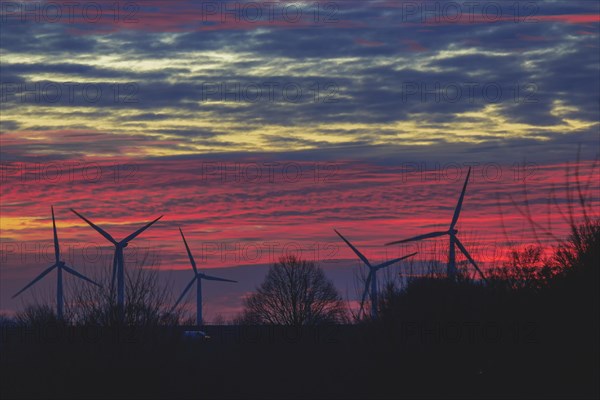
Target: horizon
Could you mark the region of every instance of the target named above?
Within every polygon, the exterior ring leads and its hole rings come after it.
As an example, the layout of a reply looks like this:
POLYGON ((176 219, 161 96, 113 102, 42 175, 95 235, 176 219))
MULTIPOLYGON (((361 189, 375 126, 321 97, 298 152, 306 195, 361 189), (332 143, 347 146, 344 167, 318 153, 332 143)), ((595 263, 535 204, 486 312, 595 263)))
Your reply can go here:
MULTIPOLYGON (((414 258, 390 269, 408 276, 407 263, 417 270, 435 261, 444 269, 447 238, 384 247, 385 242, 402 239, 434 230, 446 230, 462 184, 459 174, 455 179, 442 181, 438 171, 429 171, 429 177, 413 170, 398 173, 396 167, 383 178, 368 171, 361 171, 367 178, 357 179, 356 169, 352 170, 352 180, 330 180, 324 190, 322 184, 287 182, 291 195, 283 196, 289 204, 297 203, 308 187, 317 186, 310 193, 323 198, 341 186, 346 196, 356 195, 355 183, 369 184, 369 192, 379 193, 395 181, 404 186, 385 193, 394 199, 377 201, 377 207, 367 206, 363 200, 345 204, 350 209, 361 206, 370 212, 359 219, 332 216, 326 211, 308 208, 301 213, 289 208, 289 223, 283 224, 279 211, 272 208, 272 215, 263 215, 261 235, 252 230, 251 219, 256 217, 252 210, 243 209, 251 216, 240 220, 236 212, 223 216, 218 210, 212 213, 198 212, 196 218, 211 221, 203 224, 171 219, 168 214, 133 241, 125 250, 126 270, 139 267, 159 270, 162 284, 171 286, 174 298, 193 273, 178 231, 179 226, 183 229, 200 270, 235 280, 245 267, 255 275, 244 274, 246 282, 225 285, 209 283, 205 287, 207 321, 220 316, 230 320, 241 311, 243 298, 253 292, 270 266, 283 254, 292 253, 319 264, 334 282, 351 308, 355 309, 359 296, 355 280, 367 268, 333 232, 334 226, 374 263, 388 260, 417 251, 414 258), (388 218, 399 204, 408 205, 409 211, 401 210, 397 218, 388 218), (420 201, 410 207, 410 195, 420 198, 431 197, 428 201, 420 201), (315 220, 314 227, 305 228, 309 212, 315 220), (431 189, 431 179, 437 182, 437 189, 431 189), (366 220, 374 229, 363 226, 366 220), (401 195, 405 201, 393 200, 401 195)), ((565 165, 559 164, 541 172, 538 165, 529 165, 532 176, 524 180, 512 174, 502 182, 496 173, 493 178, 476 176, 484 170, 476 168, 468 186, 458 226, 459 236, 484 272, 490 267, 501 265, 511 250, 539 244, 549 256, 557 239, 564 240, 571 231, 562 213, 567 213, 568 201, 560 192, 565 165), (527 195, 530 206, 547 200, 554 183, 556 192, 549 209, 547 203, 530 217, 539 225, 536 237, 527 219, 523 193, 510 193, 513 189, 535 191, 541 196, 527 195), (544 228, 555 236, 551 237, 544 232, 544 228), (515 203, 522 211, 515 211, 515 203)), ((16 299, 9 298, 41 271, 54 263, 50 210, 29 225, 17 230, 22 240, 2 240, 2 259, 4 266, 2 285, 2 304, 13 306, 0 311, 11 315, 32 299, 48 298, 56 282, 47 278, 16 299)), ((62 260, 93 279, 109 274, 114 250, 113 246, 71 212, 69 202, 58 202, 66 205, 54 208, 62 260)), ((102 208, 93 213, 77 210, 119 240, 158 216, 122 218, 102 218, 102 208)), ((581 182, 585 186, 598 168, 597 163, 585 162, 580 165, 581 182)), ((48 192, 48 186, 60 185, 78 188, 81 182, 75 181, 37 183, 40 192, 48 192)), ((221 175, 217 174, 214 189, 221 192, 226 185, 256 186, 248 182, 221 183, 221 175)), ((188 312, 194 308, 193 296, 189 294, 184 300, 188 312)), ((134 197, 137 189, 132 187, 132 195, 120 188, 119 195, 134 197)), ((590 208, 598 206, 598 197, 590 196, 590 208)), ((74 284, 82 284, 67 277, 67 288, 74 284)), ((588 189, 591 194, 600 186, 595 182, 588 189)), ((15 174, 13 180, 31 180, 15 174)), ((578 209, 573 216, 579 218, 583 215, 578 209)), ((273 183, 266 184, 286 191, 273 183)), ((91 183, 102 187, 100 181, 91 183)))

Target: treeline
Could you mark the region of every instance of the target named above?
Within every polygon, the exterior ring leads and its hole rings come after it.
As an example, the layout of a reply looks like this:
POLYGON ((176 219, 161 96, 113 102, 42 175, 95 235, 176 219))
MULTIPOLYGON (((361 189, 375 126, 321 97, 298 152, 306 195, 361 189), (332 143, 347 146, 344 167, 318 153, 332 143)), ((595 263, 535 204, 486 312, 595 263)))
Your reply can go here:
POLYGON ((460 275, 453 281, 432 276, 409 279, 406 285, 399 287, 392 281, 384 287, 380 304, 380 320, 371 322, 391 327, 404 321, 434 320, 441 321, 495 321, 499 322, 522 321, 533 321, 541 328, 549 324, 548 329, 581 338, 595 335, 598 337, 598 315, 600 284, 600 220, 588 220, 580 225, 573 225, 568 240, 556 244, 551 255, 545 256, 540 246, 527 246, 521 249, 512 250, 507 261, 501 266, 486 270, 487 284, 471 279, 465 275, 460 275))

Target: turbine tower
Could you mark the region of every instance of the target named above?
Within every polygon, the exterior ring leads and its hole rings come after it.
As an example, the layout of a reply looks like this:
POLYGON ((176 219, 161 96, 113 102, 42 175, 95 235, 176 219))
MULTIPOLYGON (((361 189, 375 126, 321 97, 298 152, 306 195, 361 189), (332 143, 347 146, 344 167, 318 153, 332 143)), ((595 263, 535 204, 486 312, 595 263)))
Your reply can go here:
POLYGON ((63 270, 77 277, 95 285, 100 287, 100 285, 78 272, 71 268, 66 266, 65 262, 60 260, 60 249, 58 239, 53 206, 51 206, 53 228, 55 257, 55 263, 50 267, 45 270, 26 286, 14 295, 11 298, 15 298, 30 287, 39 281, 53 270, 56 268, 57 272, 57 290, 56 294, 57 310, 57 318, 62 321, 63 318, 64 303, 63 284, 63 278, 62 274, 63 270))
POLYGON ((460 241, 456 235, 458 231, 455 227, 458 221, 471 171, 471 168, 469 168, 458 202, 455 209, 453 217, 448 230, 446 231, 438 231, 425 234, 402 240, 386 243, 386 246, 389 245, 414 241, 419 241, 425 239, 449 235, 449 257, 447 267, 447 275, 449 278, 454 280, 456 276, 456 252, 455 245, 463 253, 479 274, 483 281, 487 282, 486 278, 464 246, 460 241))
POLYGON ((364 304, 365 299, 370 287, 371 315, 373 318, 377 318, 377 285, 376 272, 381 269, 412 256, 418 253, 412 253, 403 257, 394 259, 377 265, 372 265, 366 257, 343 236, 335 229, 334 230, 337 234, 354 252, 366 265, 369 269, 361 301, 359 312, 359 317, 361 312, 363 312, 364 304))
POLYGON ((117 303, 119 318, 122 322, 124 318, 125 278, 124 269, 124 261, 123 250, 128 244, 132 240, 152 225, 163 217, 162 215, 144 226, 122 240, 118 242, 109 234, 104 230, 96 225, 73 209, 70 210, 83 220, 115 246, 115 252, 113 260, 113 266, 111 282, 111 294, 114 289, 114 281, 116 276, 117 282, 117 303))
POLYGON ((202 324, 202 290, 201 283, 202 279, 209 280, 238 283, 237 281, 211 276, 205 274, 198 271, 196 264, 181 228, 179 228, 192 268, 194 272, 194 276, 185 288, 173 307, 172 311, 176 308, 195 282, 197 291, 196 295, 197 317, 197 325, 199 328, 202 324))

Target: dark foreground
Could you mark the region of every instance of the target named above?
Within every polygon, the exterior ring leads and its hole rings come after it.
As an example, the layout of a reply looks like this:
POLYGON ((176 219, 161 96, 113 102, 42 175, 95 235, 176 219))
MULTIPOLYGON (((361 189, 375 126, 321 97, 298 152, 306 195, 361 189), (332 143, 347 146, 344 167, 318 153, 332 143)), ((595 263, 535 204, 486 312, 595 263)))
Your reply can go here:
POLYGON ((573 336, 565 326, 541 327, 535 322, 515 321, 501 325, 484 321, 421 323, 415 321, 392 327, 356 326, 337 326, 308 329, 260 327, 209 326, 204 329, 212 338, 207 340, 182 337, 183 328, 109 330, 105 328, 5 328, 2 332, 0 370, 2 398, 235 398, 508 398, 598 398, 599 354, 595 339, 583 335, 581 341, 563 341, 573 336))

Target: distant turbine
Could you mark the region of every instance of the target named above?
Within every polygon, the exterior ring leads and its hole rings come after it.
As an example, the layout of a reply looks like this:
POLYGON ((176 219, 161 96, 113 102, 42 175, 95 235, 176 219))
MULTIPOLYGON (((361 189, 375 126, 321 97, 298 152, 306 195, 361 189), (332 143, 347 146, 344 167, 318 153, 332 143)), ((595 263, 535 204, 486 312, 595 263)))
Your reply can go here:
POLYGON ((371 311, 371 315, 373 318, 377 318, 377 284, 376 273, 378 270, 415 255, 417 252, 373 266, 363 254, 356 248, 343 236, 335 229, 334 230, 340 237, 369 268, 369 273, 365 282, 365 286, 362 297, 359 312, 359 317, 362 311, 363 313, 364 303, 370 284, 371 311))
POLYGON ((458 231, 455 227, 457 223, 460 213, 469 178, 471 172, 471 168, 469 168, 467 176, 450 225, 449 230, 433 232, 402 240, 386 243, 386 245, 389 245, 414 241, 419 241, 425 239, 449 235, 449 260, 447 266, 447 276, 452 279, 455 279, 456 275, 456 269, 455 246, 456 245, 474 267, 485 282, 487 282, 486 278, 464 246, 456 236, 458 231))
POLYGON ((198 271, 196 264, 181 228, 179 228, 182 237, 186 248, 189 259, 195 275, 185 288, 171 310, 174 310, 184 297, 190 289, 195 281, 196 282, 197 288, 196 298, 197 306, 197 325, 199 328, 202 324, 202 292, 201 283, 202 279, 237 283, 237 281, 221 278, 210 276, 205 274, 198 271))
POLYGON ((124 263, 123 250, 128 244, 132 240, 152 225, 163 217, 162 215, 144 226, 122 240, 118 242, 109 234, 73 209, 70 210, 82 219, 105 238, 115 246, 115 252, 113 260, 113 267, 111 281, 111 294, 114 289, 114 281, 116 276, 117 282, 117 305, 120 319, 124 319, 124 308, 125 286, 124 263))
POLYGON ((63 270, 79 278, 98 286, 100 285, 73 269, 66 266, 64 262, 60 260, 60 251, 54 213, 52 205, 51 207, 54 239, 55 259, 55 264, 44 271, 32 281, 12 297, 16 297, 30 287, 40 280, 54 269, 57 268, 57 318, 62 321, 63 317, 64 301, 63 292, 62 270, 63 270))

